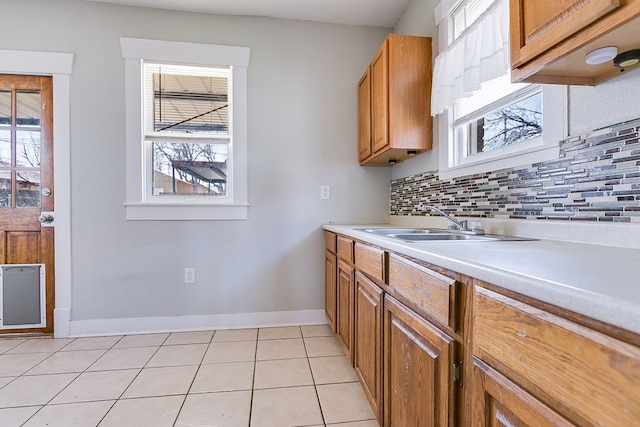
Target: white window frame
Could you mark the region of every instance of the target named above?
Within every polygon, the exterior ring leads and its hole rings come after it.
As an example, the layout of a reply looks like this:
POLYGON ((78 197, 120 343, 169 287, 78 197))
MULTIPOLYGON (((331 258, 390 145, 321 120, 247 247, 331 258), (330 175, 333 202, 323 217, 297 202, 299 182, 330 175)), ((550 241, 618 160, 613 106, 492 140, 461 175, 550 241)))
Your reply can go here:
MULTIPOLYGON (((567 92, 567 87, 562 85, 541 85, 543 100, 543 136, 488 152, 464 158, 458 152, 454 139, 454 115, 452 109, 448 109, 437 117, 439 152, 439 177, 447 179, 551 160, 559 158, 559 142, 567 136, 568 127, 567 92)), ((440 51, 444 50, 453 39, 451 12, 465 0, 442 0, 435 9, 436 24, 438 25, 439 45, 440 51)), ((511 104, 507 99, 504 106, 511 104)))
POLYGON ((120 41, 122 54, 125 64, 126 161, 126 200, 125 204, 127 220, 246 220, 248 216, 247 122, 247 74, 250 52, 249 47, 242 47, 127 38, 122 37, 120 41), (230 91, 232 98, 232 117, 230 135, 232 140, 229 154, 230 166, 228 182, 230 200, 222 203, 211 198, 182 196, 167 196, 159 200, 151 194, 149 181, 153 175, 149 169, 151 165, 147 158, 151 154, 145 150, 144 137, 143 69, 142 65, 144 60, 148 61, 207 66, 226 65, 232 68, 232 87, 230 91))

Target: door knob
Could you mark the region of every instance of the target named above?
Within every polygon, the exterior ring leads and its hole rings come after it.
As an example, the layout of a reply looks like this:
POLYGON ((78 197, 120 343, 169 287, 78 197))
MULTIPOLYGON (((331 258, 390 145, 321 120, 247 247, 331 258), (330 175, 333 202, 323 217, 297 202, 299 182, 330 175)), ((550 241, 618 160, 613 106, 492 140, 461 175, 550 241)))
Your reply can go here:
POLYGON ((44 213, 44 212, 40 214, 39 218, 39 222, 42 224, 49 224, 53 222, 54 220, 54 216, 49 213, 44 213))

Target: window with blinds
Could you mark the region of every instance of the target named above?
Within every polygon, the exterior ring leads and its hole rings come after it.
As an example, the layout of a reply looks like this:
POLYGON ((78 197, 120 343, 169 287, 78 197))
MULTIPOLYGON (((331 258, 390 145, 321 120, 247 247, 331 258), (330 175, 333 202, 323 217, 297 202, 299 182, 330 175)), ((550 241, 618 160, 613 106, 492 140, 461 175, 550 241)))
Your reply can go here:
POLYGON ((184 196, 207 196, 226 197, 230 139, 230 93, 231 67, 201 67, 156 63, 144 63, 144 78, 145 140, 152 157, 153 170, 152 185, 153 196, 179 195, 184 196))
POLYGON ((453 40, 457 39, 464 31, 467 28, 472 25, 485 10, 492 4, 494 0, 468 0, 463 2, 457 7, 454 10, 451 14, 452 25, 453 29, 453 40))

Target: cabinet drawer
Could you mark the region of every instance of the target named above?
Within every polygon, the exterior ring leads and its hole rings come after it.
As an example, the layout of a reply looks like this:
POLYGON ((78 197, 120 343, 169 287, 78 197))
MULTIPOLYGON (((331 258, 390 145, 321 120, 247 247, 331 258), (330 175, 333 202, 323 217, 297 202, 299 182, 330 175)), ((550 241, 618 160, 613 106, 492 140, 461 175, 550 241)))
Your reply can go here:
POLYGON ((421 314, 429 316, 450 327, 455 329, 455 280, 449 278, 418 264, 393 254, 389 254, 389 285, 397 296, 402 297, 413 305, 421 314))
POLYGON ((335 233, 329 231, 325 231, 325 245, 326 249, 335 254, 336 253, 337 245, 337 237, 335 233))
POLYGON ((383 282, 385 281, 385 270, 384 265, 385 255, 385 251, 381 249, 360 243, 356 243, 355 248, 355 260, 356 268, 365 273, 375 280, 383 282))
POLYGON ((338 257, 352 264, 353 264, 354 260, 354 242, 351 238, 343 236, 337 236, 337 253, 338 257))
POLYGON ((491 291, 476 286, 473 320, 473 354, 568 419, 579 425, 594 425, 623 426, 636 425, 640 417, 640 349, 631 345, 549 313, 491 291))

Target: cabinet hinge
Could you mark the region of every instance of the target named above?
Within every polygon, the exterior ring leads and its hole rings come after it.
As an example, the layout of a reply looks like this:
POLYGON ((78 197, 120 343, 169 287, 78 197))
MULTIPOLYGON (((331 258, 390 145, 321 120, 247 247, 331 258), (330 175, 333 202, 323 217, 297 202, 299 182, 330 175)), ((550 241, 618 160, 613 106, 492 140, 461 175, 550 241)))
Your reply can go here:
POLYGON ((453 379, 454 383, 461 387, 463 386, 463 363, 462 361, 458 361, 454 363, 453 363, 452 367, 453 373, 453 379))

